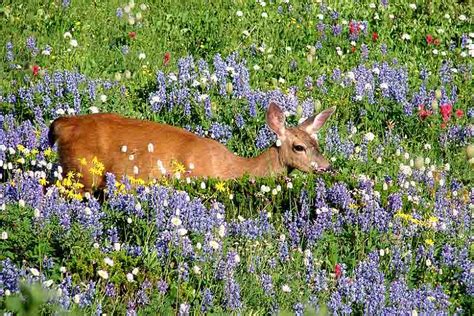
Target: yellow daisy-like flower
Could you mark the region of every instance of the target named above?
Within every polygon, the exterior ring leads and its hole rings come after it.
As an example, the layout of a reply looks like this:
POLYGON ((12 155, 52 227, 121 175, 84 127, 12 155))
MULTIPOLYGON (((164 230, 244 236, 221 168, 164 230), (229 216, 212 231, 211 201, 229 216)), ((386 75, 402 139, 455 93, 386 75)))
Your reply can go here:
POLYGON ((40 178, 39 180, 39 184, 43 186, 46 186, 48 184, 48 180, 47 182, 46 178, 40 178))
POLYGON ((49 147, 44 151, 44 156, 47 157, 51 157, 53 153, 52 149, 49 147))
POLYGON ((226 190, 225 183, 221 181, 221 182, 216 183, 215 185, 215 189, 219 192, 225 192, 226 190))
POLYGON ((430 246, 434 245, 434 241, 431 239, 426 239, 425 242, 426 245, 430 246))
POLYGON ((173 160, 171 164, 173 165, 171 166, 174 174, 175 173, 184 173, 186 171, 185 166, 181 163, 175 160, 173 160))
POLYGON ((18 151, 22 153, 24 152, 26 148, 22 145, 20 144, 18 144, 17 147, 18 151))

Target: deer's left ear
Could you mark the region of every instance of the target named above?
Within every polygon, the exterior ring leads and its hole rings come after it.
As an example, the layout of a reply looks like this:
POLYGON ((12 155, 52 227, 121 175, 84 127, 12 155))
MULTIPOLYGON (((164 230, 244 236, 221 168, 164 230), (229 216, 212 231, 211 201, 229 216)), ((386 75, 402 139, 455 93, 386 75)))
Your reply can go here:
POLYGON ((323 111, 317 115, 309 118, 299 125, 299 128, 304 130, 309 134, 311 135, 316 133, 325 123, 334 112, 335 112, 336 108, 335 106, 332 107, 327 109, 323 111))

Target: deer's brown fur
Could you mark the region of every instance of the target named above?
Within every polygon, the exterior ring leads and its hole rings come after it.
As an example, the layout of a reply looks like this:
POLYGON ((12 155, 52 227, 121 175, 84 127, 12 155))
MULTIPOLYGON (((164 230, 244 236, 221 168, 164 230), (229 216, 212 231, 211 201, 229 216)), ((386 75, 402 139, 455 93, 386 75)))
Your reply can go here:
POLYGON ((267 112, 267 122, 270 128, 275 131, 281 142, 280 146, 272 146, 257 157, 249 158, 240 157, 231 152, 222 144, 214 140, 198 136, 181 128, 153 122, 128 118, 115 114, 93 114, 58 118, 51 124, 49 135, 51 145, 58 143, 59 161, 65 172, 72 171, 81 172, 83 176, 82 182, 87 190, 91 190, 93 186, 102 187, 105 183, 105 177, 95 179, 88 171, 95 156, 105 167, 104 172, 110 172, 119 177, 123 175, 135 176, 145 180, 162 176, 164 170, 172 173, 173 161, 181 163, 192 177, 212 177, 224 179, 238 178, 245 174, 256 176, 266 176, 280 174, 295 168, 305 171, 323 171, 329 167, 327 160, 320 154, 317 142, 311 135, 319 129, 335 109, 329 109, 314 117, 310 118, 298 127, 286 128, 284 116, 278 105, 271 103, 267 112), (80 164, 84 157, 87 165, 80 164), (304 152, 300 151, 304 146, 304 152))

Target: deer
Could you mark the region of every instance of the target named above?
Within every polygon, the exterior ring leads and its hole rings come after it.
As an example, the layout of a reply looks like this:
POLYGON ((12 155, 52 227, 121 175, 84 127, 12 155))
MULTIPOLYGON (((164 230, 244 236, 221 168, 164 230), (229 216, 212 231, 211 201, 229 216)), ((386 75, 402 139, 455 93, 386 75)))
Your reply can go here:
POLYGON ((48 135, 50 146, 57 144, 59 163, 64 172, 81 172, 84 191, 88 192, 105 187, 105 173, 111 173, 118 177, 127 176, 150 180, 172 175, 199 178, 216 178, 222 180, 236 179, 246 175, 257 177, 275 176, 288 173, 295 169, 308 173, 319 173, 331 170, 330 162, 321 154, 316 134, 334 112, 336 107, 329 108, 316 115, 308 118, 296 127, 287 127, 285 113, 275 101, 270 101, 266 114, 266 124, 277 135, 277 142, 255 157, 241 157, 230 151, 226 146, 215 140, 197 135, 182 128, 150 121, 129 118, 113 113, 100 113, 72 116, 64 116, 56 119, 51 123, 48 135), (93 167, 93 161, 99 161, 104 172, 98 177, 86 172, 93 167), (181 172, 174 172, 177 165, 181 172))

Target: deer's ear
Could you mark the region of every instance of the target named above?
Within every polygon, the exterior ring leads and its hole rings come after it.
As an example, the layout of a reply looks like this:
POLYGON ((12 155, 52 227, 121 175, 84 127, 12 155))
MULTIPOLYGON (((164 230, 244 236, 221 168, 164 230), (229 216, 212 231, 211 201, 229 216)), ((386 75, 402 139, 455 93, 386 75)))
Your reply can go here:
POLYGON ((268 125, 271 130, 273 130, 280 139, 283 139, 285 134, 285 116, 281 108, 273 101, 271 101, 267 110, 266 116, 266 120, 268 125))
POLYGON ((309 134, 315 134, 325 123, 329 118, 335 111, 336 107, 334 106, 323 111, 317 115, 309 118, 302 123, 301 123, 299 127, 304 130, 309 134))

